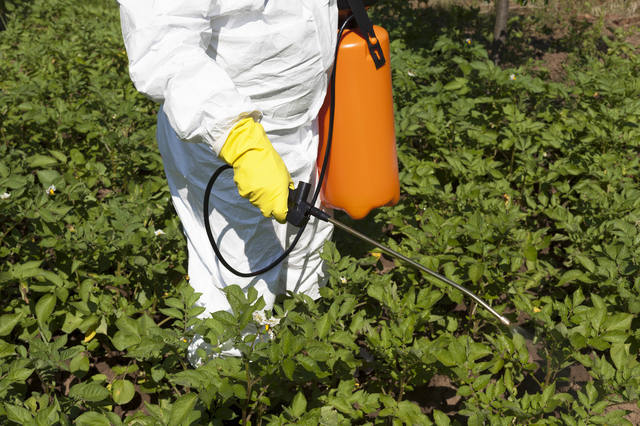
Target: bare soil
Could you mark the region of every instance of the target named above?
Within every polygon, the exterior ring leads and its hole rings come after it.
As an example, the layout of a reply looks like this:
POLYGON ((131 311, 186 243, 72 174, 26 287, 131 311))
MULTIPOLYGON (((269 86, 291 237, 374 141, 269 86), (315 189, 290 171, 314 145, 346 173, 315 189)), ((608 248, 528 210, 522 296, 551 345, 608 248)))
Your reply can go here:
MULTIPOLYGON (((604 48, 603 36, 612 37, 616 29, 623 29, 629 32, 625 40, 634 46, 640 46, 640 0, 592 0, 588 2, 577 0, 549 0, 546 6, 543 0, 534 1, 529 0, 527 6, 520 6, 512 0, 509 5, 509 28, 507 36, 507 46, 502 58, 502 68, 513 68, 530 66, 532 60, 537 62, 532 71, 538 72, 545 80, 560 81, 564 75, 563 65, 570 59, 571 52, 582 47, 584 33, 599 28, 601 37, 597 47, 604 48)), ((494 20, 494 2, 485 2, 481 0, 431 0, 427 1, 413 0, 414 7, 436 10, 449 10, 453 7, 462 7, 475 11, 477 18, 467 23, 469 27, 460 29, 475 40, 483 43, 490 51, 494 20)))
MULTIPOLYGON (((638 33, 640 21, 640 15, 636 14, 632 16, 613 14, 606 14, 599 17, 586 13, 574 17, 572 23, 570 19, 565 25, 555 28, 551 34, 547 34, 540 32, 532 32, 531 37, 531 48, 536 60, 549 71, 549 80, 554 81, 560 81, 564 75, 563 65, 569 58, 569 52, 561 48, 567 48, 567 40, 571 26, 580 26, 584 28, 592 27, 601 24, 603 27, 602 36, 613 37, 615 29, 621 28, 633 32, 626 37, 626 41, 636 47, 640 46, 640 34, 638 33)), ((525 12, 519 12, 522 17, 525 12)))

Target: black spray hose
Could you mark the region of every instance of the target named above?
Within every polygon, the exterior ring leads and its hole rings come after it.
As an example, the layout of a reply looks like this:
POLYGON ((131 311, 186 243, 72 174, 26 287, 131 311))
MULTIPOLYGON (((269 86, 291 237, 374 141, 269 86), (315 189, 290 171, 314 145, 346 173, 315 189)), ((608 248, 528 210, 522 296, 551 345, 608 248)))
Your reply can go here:
POLYGON ((332 73, 332 77, 330 83, 330 94, 331 98, 329 124, 328 135, 321 171, 319 175, 318 183, 312 199, 311 204, 315 205, 321 189, 328 165, 332 142, 335 113, 335 88, 338 54, 338 50, 343 32, 347 27, 349 23, 354 17, 354 15, 350 15, 342 25, 339 31, 336 44, 336 48, 332 73))
MULTIPOLYGON (((300 228, 294 240, 288 249, 283 252, 275 261, 263 268, 257 271, 247 273, 238 271, 227 262, 221 253, 214 239, 211 229, 208 211, 207 211, 204 218, 204 222, 207 235, 211 245, 217 257, 226 268, 235 275, 241 277, 253 277, 267 272, 283 261, 291 252, 299 240, 306 225, 306 223, 300 228)), ((212 176, 205 190, 204 203, 204 207, 208 210, 209 202, 211 191, 216 179, 224 171, 233 167, 229 165, 224 165, 217 169, 212 176)))
MULTIPOLYGON (((302 235, 308 221, 308 216, 305 218, 298 218, 295 212, 290 211, 287 215, 287 221, 295 226, 300 228, 294 240, 288 248, 273 262, 260 270, 252 272, 241 272, 232 267, 223 257, 216 243, 211 230, 209 212, 209 204, 211 192, 214 184, 220 174, 224 171, 233 168, 229 165, 224 165, 217 169, 211 177, 206 187, 203 206, 205 211, 204 218, 205 229, 210 243, 217 257, 224 266, 236 276, 245 277, 252 277, 260 275, 270 270, 283 261, 291 252, 295 247, 302 235)), ((332 77, 330 83, 330 91, 331 99, 328 136, 321 171, 319 175, 318 182, 310 205, 315 205, 321 190, 329 160, 332 142, 335 113, 335 85, 338 54, 338 50, 343 32, 353 17, 351 14, 342 25, 338 33, 332 73, 332 77)), ((289 197, 291 203, 293 192, 290 192, 289 197)), ((315 207, 313 208, 319 212, 325 213, 315 207)), ((302 190, 298 192, 302 195, 302 190)), ((307 189, 307 196, 309 192, 307 189)))

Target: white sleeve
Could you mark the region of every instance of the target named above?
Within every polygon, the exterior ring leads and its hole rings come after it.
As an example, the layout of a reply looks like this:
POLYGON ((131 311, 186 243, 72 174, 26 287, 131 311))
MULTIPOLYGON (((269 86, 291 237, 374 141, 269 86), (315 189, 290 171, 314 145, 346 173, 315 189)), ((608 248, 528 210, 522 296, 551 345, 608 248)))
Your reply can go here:
POLYGON ((229 132, 239 120, 251 116, 259 122, 262 115, 250 98, 239 93, 230 77, 206 52, 212 37, 211 21, 219 8, 214 0, 119 0, 123 36, 129 59, 129 72, 136 88, 153 101, 164 104, 163 108, 171 125, 180 139, 185 141, 207 143, 217 155, 224 144, 229 132))

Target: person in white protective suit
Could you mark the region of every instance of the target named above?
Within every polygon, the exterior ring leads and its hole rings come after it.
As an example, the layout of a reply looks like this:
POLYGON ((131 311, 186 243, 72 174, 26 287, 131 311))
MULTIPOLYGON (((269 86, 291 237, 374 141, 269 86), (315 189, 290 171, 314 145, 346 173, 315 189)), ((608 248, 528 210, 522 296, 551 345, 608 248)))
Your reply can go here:
MULTIPOLYGON (((334 56, 338 13, 335 0, 119 0, 122 30, 129 59, 130 75, 137 89, 161 106, 158 115, 157 138, 174 204, 188 241, 190 285, 202 295, 198 303, 207 309, 201 317, 208 317, 212 311, 232 310, 220 289, 235 283, 246 289, 253 285, 265 299, 267 309, 271 309, 277 295, 291 291, 317 298, 325 279, 320 253, 324 241, 331 238, 332 225, 312 219, 294 251, 282 264, 255 278, 240 278, 225 269, 214 255, 204 228, 204 189, 213 172, 226 163, 233 165, 234 171, 223 172, 212 191, 210 222, 223 256, 238 270, 248 272, 265 267, 280 255, 296 234, 297 228, 285 224, 288 190, 301 181, 315 183, 318 142, 317 115, 324 100, 334 56)), ((193 365, 201 361, 195 352, 198 347, 209 348, 197 337, 190 346, 189 359, 193 365)), ((227 345, 221 355, 239 355, 239 351, 227 345)))

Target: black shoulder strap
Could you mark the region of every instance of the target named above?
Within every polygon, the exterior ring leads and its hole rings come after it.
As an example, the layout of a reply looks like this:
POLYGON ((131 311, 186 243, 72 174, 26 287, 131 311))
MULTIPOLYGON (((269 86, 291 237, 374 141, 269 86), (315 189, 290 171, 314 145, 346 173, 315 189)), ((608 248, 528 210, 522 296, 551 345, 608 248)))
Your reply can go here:
POLYGON ((374 61, 376 68, 377 69, 381 68, 386 62, 380 43, 375 34, 372 23, 368 16, 362 0, 346 0, 353 14, 357 24, 361 31, 363 36, 368 44, 369 50, 374 61))

